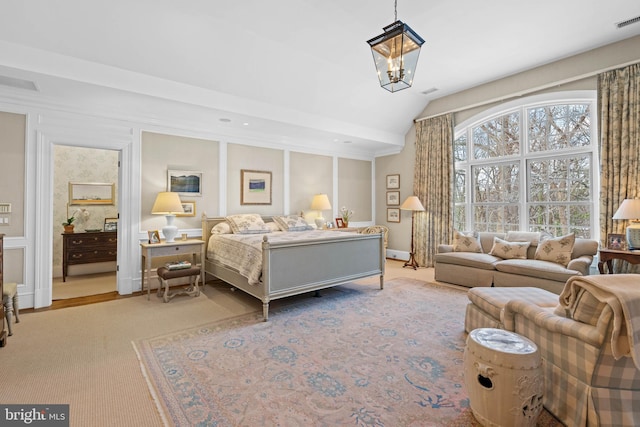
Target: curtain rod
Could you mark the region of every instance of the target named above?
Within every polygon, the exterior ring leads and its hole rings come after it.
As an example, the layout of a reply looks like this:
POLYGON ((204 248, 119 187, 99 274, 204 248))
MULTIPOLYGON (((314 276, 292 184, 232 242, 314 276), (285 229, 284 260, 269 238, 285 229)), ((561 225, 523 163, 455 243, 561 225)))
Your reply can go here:
POLYGON ((514 98, 521 97, 536 92, 565 84, 570 83, 598 75, 605 72, 621 68, 638 63, 639 61, 636 60, 622 64, 608 67, 580 75, 546 84, 537 87, 519 91, 500 97, 478 102, 473 104, 469 104, 458 108, 449 110, 428 116, 421 117, 413 120, 414 124, 415 123, 437 117, 445 114, 456 113, 494 103, 503 102, 514 98))

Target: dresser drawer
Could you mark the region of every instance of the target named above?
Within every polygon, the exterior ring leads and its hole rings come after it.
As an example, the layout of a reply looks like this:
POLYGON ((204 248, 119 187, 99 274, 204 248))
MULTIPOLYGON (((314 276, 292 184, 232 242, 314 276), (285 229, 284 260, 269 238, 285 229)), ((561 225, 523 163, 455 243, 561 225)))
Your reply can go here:
POLYGON ((187 245, 165 246, 153 247, 153 256, 156 257, 186 254, 190 254, 194 253, 194 250, 199 253, 200 249, 200 242, 196 245, 187 245))
POLYGON ((67 260, 69 264, 80 264, 96 262, 113 261, 117 259, 117 250, 101 249, 96 249, 92 250, 87 250, 80 252, 73 253, 69 252, 67 255, 67 260))

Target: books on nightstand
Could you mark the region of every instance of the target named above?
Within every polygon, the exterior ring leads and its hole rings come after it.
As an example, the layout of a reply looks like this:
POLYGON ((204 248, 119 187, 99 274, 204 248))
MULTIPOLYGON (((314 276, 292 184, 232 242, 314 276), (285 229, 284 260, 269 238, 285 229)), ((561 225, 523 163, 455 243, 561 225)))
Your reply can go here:
POLYGON ((169 270, 173 270, 186 269, 191 268, 191 263, 188 261, 177 261, 175 262, 166 262, 165 267, 169 270))

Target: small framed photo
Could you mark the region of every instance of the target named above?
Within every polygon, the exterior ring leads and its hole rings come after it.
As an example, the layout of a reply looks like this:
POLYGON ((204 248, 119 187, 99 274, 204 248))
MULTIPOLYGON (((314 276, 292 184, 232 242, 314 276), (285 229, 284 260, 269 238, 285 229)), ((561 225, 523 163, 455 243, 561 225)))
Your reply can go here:
POLYGON ((401 223, 400 222, 400 209, 398 208, 387 208, 387 222, 401 223))
POLYGON ((167 191, 176 192, 180 195, 185 196, 201 196, 202 192, 202 172, 198 171, 168 170, 167 181, 167 191))
POLYGON ((399 206, 400 204, 400 191, 387 191, 386 196, 386 202, 388 206, 399 206))
POLYGON ((400 176, 401 175, 397 174, 386 175, 386 188, 389 189, 400 189, 400 176))
POLYGON ((181 213, 175 215, 177 216, 186 217, 192 217, 196 216, 196 202, 194 201, 181 201, 182 206, 185 213, 181 213))
POLYGON ((607 248, 615 250, 627 250, 626 236, 623 234, 617 234, 609 233, 607 239, 607 248))
POLYGON ((158 230, 150 230, 149 232, 148 230, 148 235, 149 243, 152 244, 160 243, 161 242, 159 232, 158 230))
POLYGON ((342 218, 336 218, 335 221, 337 228, 346 228, 345 224, 342 218))
POLYGON ((117 227, 118 219, 116 218, 105 218, 104 223, 104 230, 105 232, 112 231, 117 231, 117 227))

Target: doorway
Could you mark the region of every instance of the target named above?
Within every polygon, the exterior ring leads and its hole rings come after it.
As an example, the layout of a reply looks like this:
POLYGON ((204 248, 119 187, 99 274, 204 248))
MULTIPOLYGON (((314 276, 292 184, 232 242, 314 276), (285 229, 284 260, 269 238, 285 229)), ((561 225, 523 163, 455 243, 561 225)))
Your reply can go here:
POLYGON ((52 300, 68 299, 117 292, 117 258, 106 260, 100 256, 96 263, 89 255, 104 249, 101 242, 96 249, 83 247, 82 252, 71 256, 78 258, 79 263, 68 265, 63 279, 63 240, 70 235, 64 232, 62 224, 73 218, 74 230, 72 240, 80 242, 95 238, 99 242, 113 233, 114 223, 117 237, 118 208, 116 195, 119 182, 119 151, 106 149, 59 145, 53 145, 53 215, 52 300), (78 187, 84 192, 79 196, 71 192, 78 187))

